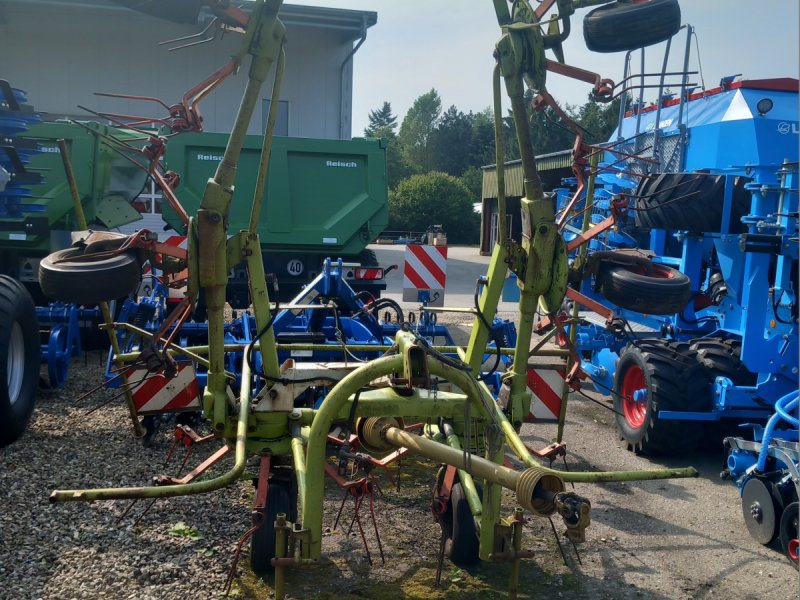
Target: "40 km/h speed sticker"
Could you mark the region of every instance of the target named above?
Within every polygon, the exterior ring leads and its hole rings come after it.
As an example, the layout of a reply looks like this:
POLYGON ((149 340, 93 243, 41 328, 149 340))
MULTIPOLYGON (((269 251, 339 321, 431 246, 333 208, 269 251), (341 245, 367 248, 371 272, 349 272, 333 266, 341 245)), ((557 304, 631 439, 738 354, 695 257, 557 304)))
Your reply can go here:
POLYGON ((302 261, 298 259, 290 259, 287 263, 287 271, 290 275, 297 276, 301 275, 304 270, 304 266, 302 261))

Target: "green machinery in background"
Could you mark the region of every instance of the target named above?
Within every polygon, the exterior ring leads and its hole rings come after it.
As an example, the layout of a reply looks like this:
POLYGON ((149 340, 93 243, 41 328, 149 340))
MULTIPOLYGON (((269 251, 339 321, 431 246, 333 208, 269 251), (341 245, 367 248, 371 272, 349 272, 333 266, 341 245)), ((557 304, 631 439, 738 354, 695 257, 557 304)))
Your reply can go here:
MULTIPOLYGON (((278 285, 277 299, 287 301, 318 275, 325 257, 338 258, 367 267, 378 266, 374 255, 367 247, 388 225, 389 214, 387 197, 386 140, 367 138, 344 140, 274 137, 258 227, 265 270, 278 285)), ((187 133, 170 139, 167 143, 164 167, 181 175, 181 182, 177 192, 184 208, 190 216, 199 208, 208 179, 212 177, 228 143, 228 134, 204 133, 187 133)), ((235 197, 247 200, 232 203, 228 226, 230 232, 247 229, 256 182, 263 137, 251 135, 245 138, 237 168, 235 183, 235 197)), ((229 282, 226 298, 233 307, 249 306, 246 273, 235 268, 229 282)), ((366 290, 376 297, 386 288, 383 279, 361 278, 352 268, 348 282, 356 291, 366 290)), ((176 231, 182 232, 183 224, 173 210, 165 204, 164 221, 176 231)))

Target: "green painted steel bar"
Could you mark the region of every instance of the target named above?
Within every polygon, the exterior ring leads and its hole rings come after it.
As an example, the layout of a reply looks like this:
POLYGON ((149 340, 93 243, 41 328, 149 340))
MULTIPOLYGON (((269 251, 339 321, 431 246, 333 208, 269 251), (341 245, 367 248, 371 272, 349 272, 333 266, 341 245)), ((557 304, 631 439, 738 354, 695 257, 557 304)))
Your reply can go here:
POLYGON ((360 367, 342 379, 330 392, 315 413, 308 440, 306 456, 306 479, 307 483, 305 499, 302 503, 305 508, 303 515, 303 526, 309 530, 311 537, 310 558, 319 558, 321 554, 321 544, 324 478, 325 449, 329 430, 331 425, 345 403, 349 398, 373 380, 393 372, 401 372, 403 368, 403 357, 399 355, 392 355, 377 359, 360 367))
POLYGON ((252 205, 250 221, 248 229, 249 233, 253 234, 257 232, 264 199, 264 192, 271 154, 278 109, 280 101, 280 95, 286 62, 285 50, 283 46, 279 52, 268 114, 267 124, 263 141, 252 205))
MULTIPOLYGON (((323 487, 325 452, 328 432, 334 420, 350 397, 373 380, 397 372, 404 372, 404 357, 400 355, 392 355, 379 358, 363 365, 342 379, 328 394, 314 417, 309 436, 306 456, 307 482, 305 507, 307 512, 303 524, 311 533, 310 558, 319 558, 321 553, 321 539, 323 502, 323 487)), ((469 400, 473 403, 476 416, 488 419, 490 415, 482 400, 474 379, 467 373, 446 365, 434 359, 428 358, 428 370, 431 375, 443 377, 452 382, 465 392, 469 400)), ((392 416, 414 416, 418 412, 425 400, 409 401, 403 412, 392 416)))
MULTIPOLYGON (((507 249, 503 246, 495 244, 488 269, 488 284, 484 286, 478 302, 481 311, 489 325, 497 312, 497 308, 501 295, 507 269, 506 261, 507 255, 507 249)), ((483 357, 487 350, 490 332, 477 315, 474 319, 472 329, 465 356, 465 361, 472 369, 473 374, 477 375, 483 361, 483 357)))
MULTIPOLYGON (((590 228, 596 176, 600 152, 592 149, 589 163, 590 169, 586 192, 582 224, 582 233, 586 233, 590 228)), ((560 443, 563 438, 570 387, 565 380, 562 388, 560 412, 558 421, 556 441, 560 443)), ((583 265, 588 251, 588 244, 582 244, 578 250, 577 265, 583 265)), ((577 334, 577 324, 570 327, 569 336, 570 346, 574 348, 577 334)), ((578 302, 574 302, 572 308, 572 319, 577 322, 580 309, 578 302)), ((573 357, 570 353, 566 360, 565 372, 570 373, 573 366, 573 357)))
MULTIPOLYGON (((131 389, 129 384, 127 372, 121 369, 125 365, 119 359, 120 349, 118 340, 113 328, 113 319, 107 302, 101 302, 100 307, 114 358, 115 367, 121 370, 121 382, 124 390, 124 394, 135 437, 140 438, 145 435, 145 431, 138 417, 131 389)), ((58 139, 58 145, 72 200, 78 226, 83 231, 87 230, 88 226, 72 165, 68 147, 64 139, 58 139)))
POLYGON ((246 451, 247 429, 250 406, 250 389, 249 384, 251 373, 246 363, 242 366, 242 382, 235 448, 235 462, 233 468, 219 477, 208 480, 170 486, 135 487, 125 488, 109 488, 78 490, 56 490, 52 492, 49 498, 51 502, 112 500, 146 498, 166 498, 207 493, 217 490, 235 483, 245 470, 247 455, 246 451))
MULTIPOLYGON (((282 0, 258 0, 253 8, 243 47, 252 56, 248 76, 248 80, 226 148, 213 178, 208 181, 197 215, 192 221, 189 244, 197 247, 199 284, 205 291, 208 314, 209 364, 207 384, 202 403, 206 414, 212 416, 212 426, 215 431, 224 431, 227 414, 227 377, 224 370, 224 320, 225 292, 228 274, 227 245, 227 220, 234 191, 236 168, 252 115, 261 97, 261 89, 271 66, 281 50, 286 30, 276 17, 282 0)), ((259 275, 251 273, 251 277, 259 275)))
POLYGON ((493 89, 495 132, 496 160, 498 224, 498 244, 504 247, 508 239, 506 211, 505 178, 505 169, 502 113, 501 80, 500 64, 496 63, 493 73, 493 89))
POLYGON ((306 478, 305 443, 299 431, 295 434, 293 430, 291 445, 294 469, 297 485, 297 494, 300 505, 299 510, 299 518, 300 522, 305 518, 306 478))
MULTIPOLYGON (((495 479, 485 478, 482 501, 481 527, 479 533, 479 557, 483 560, 489 560, 494 547, 495 533, 495 524, 499 523, 501 518, 502 488, 507 486, 495 479)), ((502 465, 504 458, 504 451, 502 445, 493 452, 487 447, 487 461, 494 465, 495 472, 497 472, 497 465, 502 465)), ((470 459, 470 469, 474 460, 470 459)), ((508 489, 516 489, 516 486, 508 489)))
POLYGON ((267 286, 259 236, 257 232, 245 234, 248 240, 245 257, 249 275, 248 280, 251 301, 254 308, 257 332, 261 334, 258 340, 257 348, 261 355, 264 373, 268 376, 274 378, 279 377, 280 371, 277 353, 275 335, 273 328, 268 326, 271 318, 268 287, 267 286))
POLYGON ((640 481, 660 479, 697 477, 699 473, 692 467, 652 470, 630 471, 592 472, 560 471, 541 466, 537 460, 533 458, 523 442, 497 403, 493 403, 495 414, 495 418, 500 425, 506 437, 506 443, 523 463, 531 467, 536 466, 551 472, 557 472, 565 482, 601 483, 606 482, 629 481, 640 481))
MULTIPOLYGON (((460 482, 471 511, 477 522, 479 522, 482 512, 482 502, 471 474, 460 468, 458 472, 460 482)), ((461 452, 463 450, 458 437, 454 432, 452 425, 445 423, 443 432, 446 437, 447 444, 452 448, 461 452)))

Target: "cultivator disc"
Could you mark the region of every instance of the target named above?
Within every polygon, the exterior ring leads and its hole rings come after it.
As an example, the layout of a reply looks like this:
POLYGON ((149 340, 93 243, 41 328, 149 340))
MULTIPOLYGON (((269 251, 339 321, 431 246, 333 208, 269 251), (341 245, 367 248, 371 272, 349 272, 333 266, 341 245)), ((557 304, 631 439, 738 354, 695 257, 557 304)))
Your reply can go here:
POLYGON ((742 509, 745 523, 749 532, 754 539, 765 546, 774 540, 778 532, 778 516, 781 512, 776 509, 776 503, 767 484, 760 479, 752 478, 745 485, 742 492, 742 509))

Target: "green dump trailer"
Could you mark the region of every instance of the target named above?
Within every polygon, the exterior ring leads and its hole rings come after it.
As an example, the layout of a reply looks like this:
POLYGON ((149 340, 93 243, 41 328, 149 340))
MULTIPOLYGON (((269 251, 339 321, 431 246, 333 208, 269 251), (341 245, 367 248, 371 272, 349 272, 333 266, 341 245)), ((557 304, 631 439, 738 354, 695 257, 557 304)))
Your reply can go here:
MULTIPOLYGON (((376 256, 366 247, 387 227, 389 215, 387 197, 386 140, 367 138, 340 140, 276 137, 273 141, 268 177, 259 229, 266 272, 278 285, 278 299, 288 300, 318 274, 325 257, 377 268, 376 256)), ((212 177, 227 144, 228 134, 192 133, 169 139, 165 167, 180 174, 182 180, 176 193, 188 214, 194 214, 198 208, 208 179, 212 177)), ((234 193, 236 198, 253 198, 262 141, 261 136, 248 136, 239 161, 234 193)), ((377 297, 386 288, 381 269, 351 269, 347 270, 351 286, 357 291, 365 290, 377 297)), ((236 308, 249 305, 244 270, 234 269, 228 288, 228 302, 236 308)), ((251 203, 236 201, 230 216, 229 232, 248 228, 251 203)), ((183 225, 169 206, 163 206, 163 220, 179 233, 183 225)))
POLYGON ((84 212, 91 227, 111 230, 142 218, 130 204, 141 190, 147 179, 146 174, 113 149, 102 136, 111 136, 135 145, 142 136, 133 131, 110 127, 96 123, 87 123, 83 126, 64 121, 34 124, 21 136, 39 150, 31 156, 26 169, 41 174, 44 182, 31 187, 31 196, 25 199, 14 216, 6 215, 0 218, 0 273, 20 281, 31 293, 38 304, 46 303, 38 284, 38 263, 41 258, 70 244, 70 232, 78 228, 75 218, 72 199, 60 154, 58 140, 64 139, 71 157, 84 212))

